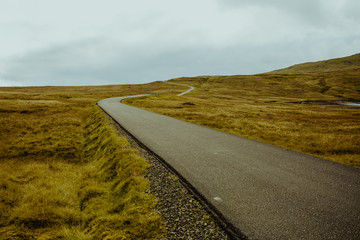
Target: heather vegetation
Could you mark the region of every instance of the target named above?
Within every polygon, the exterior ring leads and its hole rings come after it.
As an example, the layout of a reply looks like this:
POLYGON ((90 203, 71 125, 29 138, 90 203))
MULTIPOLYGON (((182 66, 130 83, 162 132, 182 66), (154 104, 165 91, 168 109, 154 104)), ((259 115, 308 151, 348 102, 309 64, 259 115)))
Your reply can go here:
POLYGON ((305 64, 308 73, 292 70, 292 74, 280 72, 247 76, 209 76, 173 79, 169 82, 187 84, 195 87, 194 91, 181 97, 167 95, 125 100, 130 104, 163 114, 252 139, 317 156, 341 163, 360 168, 360 109, 356 107, 336 105, 335 102, 347 101, 360 102, 360 65, 358 60, 360 55, 356 55, 348 58, 320 63, 326 65, 325 71, 320 72, 317 64, 313 65, 315 70, 312 73, 310 64, 305 64), (341 68, 349 62, 353 63, 350 68, 341 68), (312 104, 298 104, 300 103, 314 103, 312 104))

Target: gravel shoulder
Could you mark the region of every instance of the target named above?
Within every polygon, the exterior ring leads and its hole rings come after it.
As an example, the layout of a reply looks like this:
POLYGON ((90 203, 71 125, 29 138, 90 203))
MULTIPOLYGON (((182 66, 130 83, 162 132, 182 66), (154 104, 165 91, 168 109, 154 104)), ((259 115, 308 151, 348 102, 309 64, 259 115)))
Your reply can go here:
POLYGON ((109 117, 109 119, 118 131, 119 135, 127 138, 132 148, 137 149, 141 155, 152 165, 149 169, 145 177, 149 179, 151 182, 149 193, 155 195, 158 200, 157 209, 161 214, 166 225, 167 234, 164 239, 211 239, 224 240, 231 239, 226 233, 211 216, 196 198, 187 189, 181 182, 179 178, 166 167, 156 156, 139 145, 135 139, 131 136, 118 124, 109 117))

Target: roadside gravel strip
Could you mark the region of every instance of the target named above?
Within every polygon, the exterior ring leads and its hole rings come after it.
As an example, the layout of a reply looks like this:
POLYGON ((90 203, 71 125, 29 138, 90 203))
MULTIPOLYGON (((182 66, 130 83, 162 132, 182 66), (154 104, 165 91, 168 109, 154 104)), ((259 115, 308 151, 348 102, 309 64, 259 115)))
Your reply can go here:
POLYGON ((110 120, 117 130, 120 136, 126 137, 132 148, 137 149, 142 156, 152 165, 148 170, 146 177, 151 181, 150 189, 149 193, 155 195, 158 200, 157 209, 161 214, 166 225, 167 234, 164 239, 174 240, 177 239, 207 239, 226 240, 230 239, 225 232, 221 229, 213 218, 209 214, 199 202, 182 184, 179 178, 174 174, 153 154, 144 148, 125 130, 117 123, 109 117, 110 120))

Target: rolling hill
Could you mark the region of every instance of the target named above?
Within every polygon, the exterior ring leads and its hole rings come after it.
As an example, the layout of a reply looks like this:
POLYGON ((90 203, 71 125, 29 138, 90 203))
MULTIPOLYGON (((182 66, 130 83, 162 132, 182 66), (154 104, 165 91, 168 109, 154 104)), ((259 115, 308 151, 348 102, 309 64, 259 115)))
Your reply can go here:
POLYGON ((313 62, 298 64, 291 66, 287 68, 277 70, 269 72, 271 74, 292 74, 309 73, 332 72, 337 71, 356 70, 360 69, 360 54, 356 54, 351 56, 346 57, 327 60, 323 61, 313 62))

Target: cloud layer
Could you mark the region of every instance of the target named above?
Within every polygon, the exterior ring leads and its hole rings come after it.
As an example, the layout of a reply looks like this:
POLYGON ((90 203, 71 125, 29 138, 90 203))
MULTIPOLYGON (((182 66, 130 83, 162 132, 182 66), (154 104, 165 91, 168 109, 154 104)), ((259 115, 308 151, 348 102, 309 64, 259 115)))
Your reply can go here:
POLYGON ((284 0, 267 1, 233 0, 177 0, 173 1, 159 0, 150 1, 140 0, 129 1, 109 0, 105 1, 83 0, 71 1, 67 0, 59 1, 36 0, 32 1, 11 0, 0 0, 0 30, 2 34, 0 41, 3 50, 0 55, 0 85, 79 85, 141 83, 168 79, 173 77, 203 75, 250 74, 265 72, 297 63, 350 55, 359 52, 360 40, 359 17, 355 10, 360 8, 357 0, 298 0, 289 2, 284 0))

